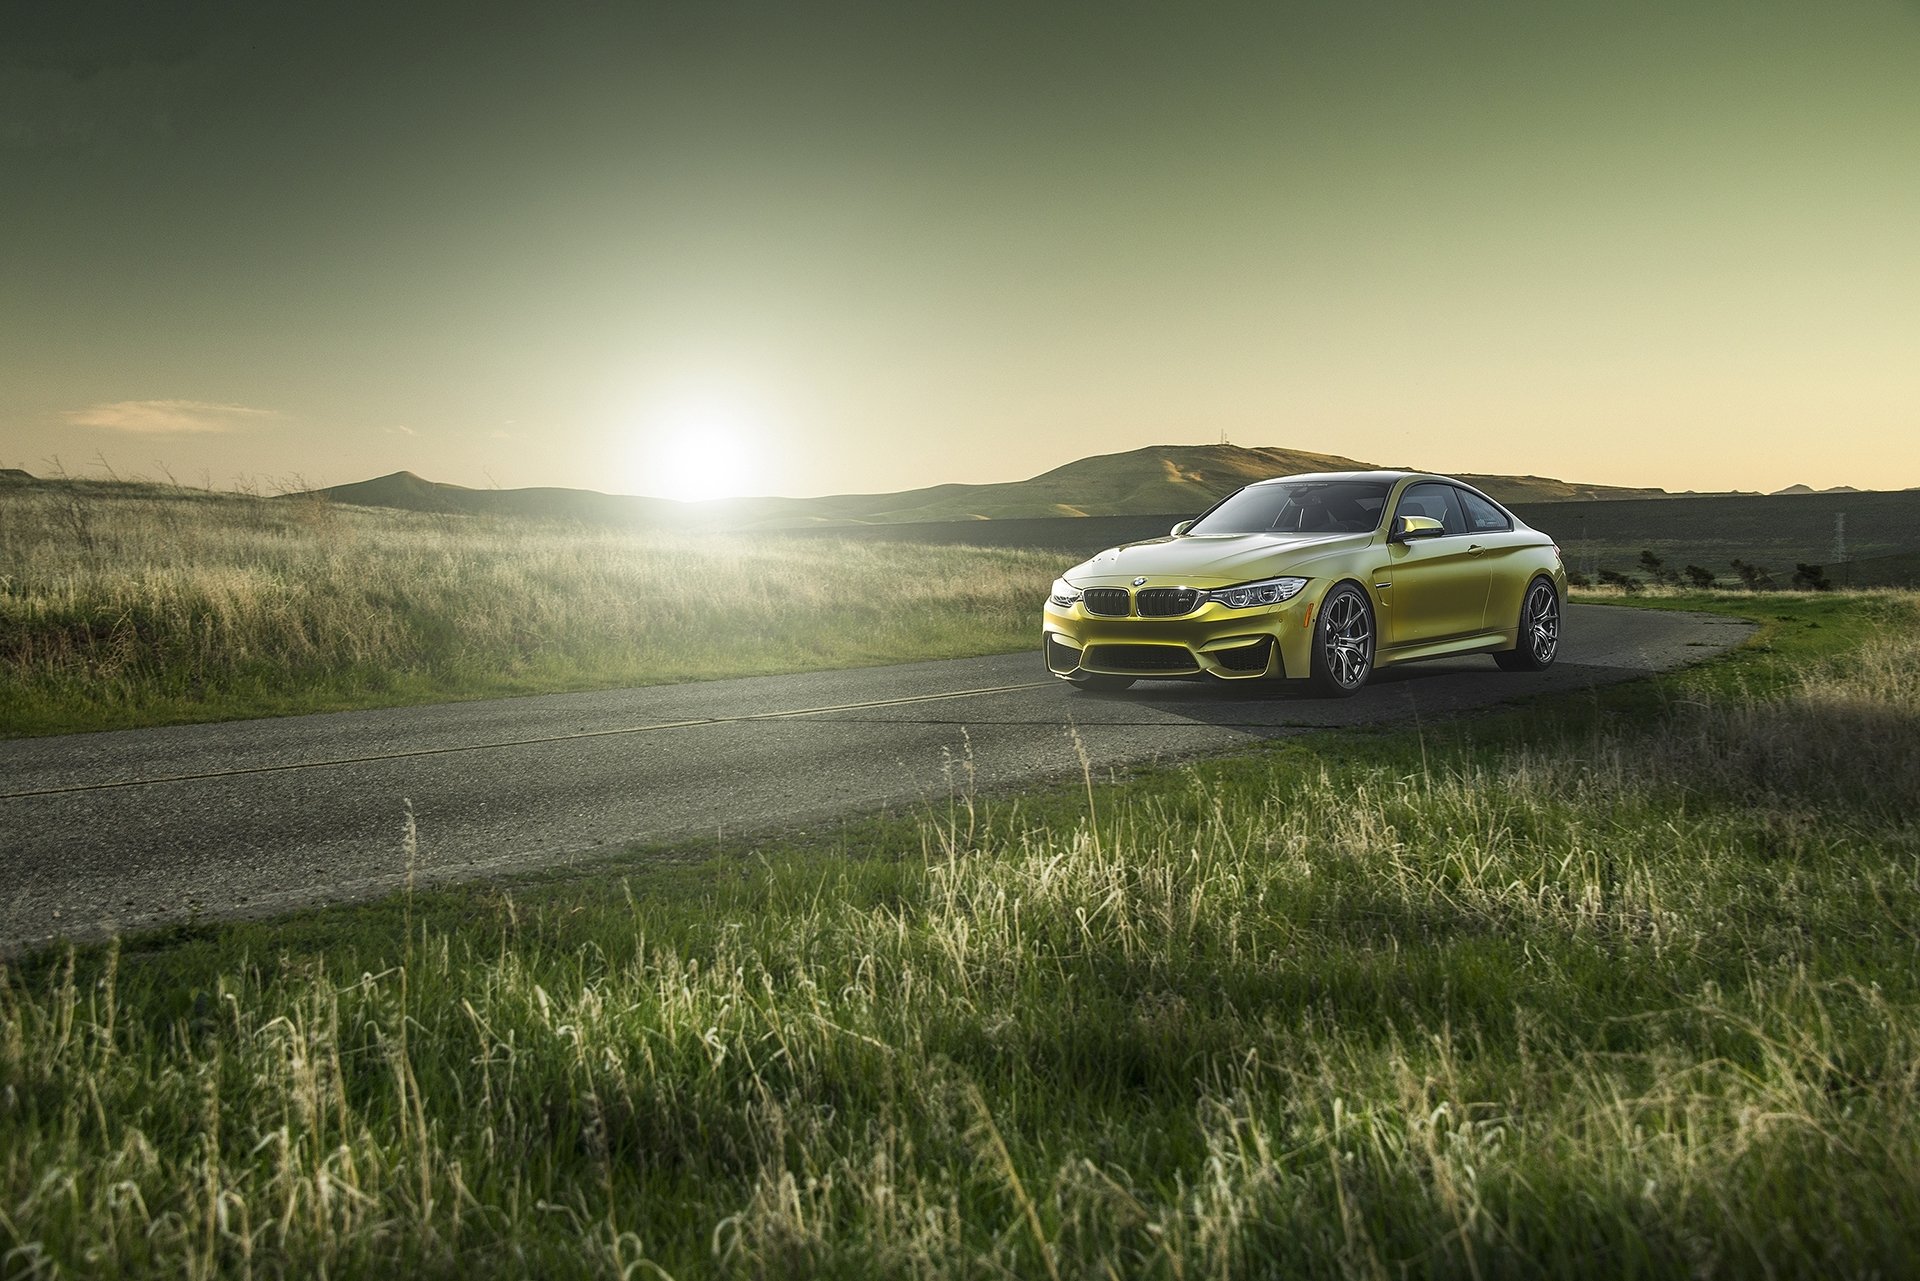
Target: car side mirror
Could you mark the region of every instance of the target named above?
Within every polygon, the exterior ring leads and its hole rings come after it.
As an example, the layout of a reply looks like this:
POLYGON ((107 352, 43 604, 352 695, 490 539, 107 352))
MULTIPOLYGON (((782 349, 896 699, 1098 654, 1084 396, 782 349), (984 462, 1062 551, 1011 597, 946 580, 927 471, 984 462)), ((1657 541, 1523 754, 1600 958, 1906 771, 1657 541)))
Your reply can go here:
POLYGON ((1176 537, 1183 536, 1192 528, 1196 521, 1191 519, 1182 521, 1174 525, 1170 532, 1171 536, 1176 537))
POLYGON ((1430 517, 1411 515, 1395 517, 1388 542, 1407 542, 1439 536, 1445 532, 1442 522, 1430 517))

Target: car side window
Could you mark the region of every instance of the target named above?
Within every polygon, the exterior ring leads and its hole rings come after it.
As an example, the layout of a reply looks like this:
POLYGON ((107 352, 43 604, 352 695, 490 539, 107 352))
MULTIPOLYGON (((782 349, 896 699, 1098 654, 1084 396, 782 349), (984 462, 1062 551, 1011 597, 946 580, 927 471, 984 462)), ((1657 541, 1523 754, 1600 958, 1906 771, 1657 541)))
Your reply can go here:
POLYGON ((1403 492, 1396 510, 1396 516, 1422 516, 1440 520, 1444 533, 1450 535, 1468 532, 1466 521, 1454 486, 1433 482, 1424 482, 1409 487, 1403 492))
POLYGON ((1506 514, 1493 504, 1475 493, 1464 490, 1457 490, 1458 498, 1463 507, 1468 529, 1472 532, 1495 532, 1511 530, 1511 523, 1506 514))

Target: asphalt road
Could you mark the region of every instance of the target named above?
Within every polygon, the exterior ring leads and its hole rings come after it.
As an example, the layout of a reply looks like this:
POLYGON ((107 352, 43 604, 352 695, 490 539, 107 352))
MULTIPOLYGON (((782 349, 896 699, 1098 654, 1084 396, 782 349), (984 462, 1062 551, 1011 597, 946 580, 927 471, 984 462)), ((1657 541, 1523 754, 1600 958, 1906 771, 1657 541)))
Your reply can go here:
POLYGON ((0 742, 0 949, 13 950, 63 936, 83 938, 196 916, 245 914, 382 893, 405 881, 404 826, 410 806, 417 830, 416 874, 426 882, 569 864, 625 844, 806 825, 849 813, 945 801, 970 764, 978 787, 993 788, 1080 771, 1074 733, 1097 768, 1203 753, 1316 728, 1428 719, 1529 695, 1614 682, 1694 661, 1740 642, 1749 625, 1703 615, 1572 605, 1561 659, 1547 674, 1503 674, 1484 656, 1386 669, 1357 698, 1335 701, 1227 685, 1144 683, 1121 695, 1088 695, 1048 677, 1037 653, 764 678, 0 742))

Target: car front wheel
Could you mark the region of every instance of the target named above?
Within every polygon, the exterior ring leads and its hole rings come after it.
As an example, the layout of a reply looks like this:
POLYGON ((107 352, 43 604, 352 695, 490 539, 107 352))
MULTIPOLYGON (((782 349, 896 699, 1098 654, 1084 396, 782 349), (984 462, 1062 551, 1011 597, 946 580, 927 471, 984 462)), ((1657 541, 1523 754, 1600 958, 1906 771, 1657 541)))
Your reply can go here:
POLYGON ((1311 659, 1310 683, 1316 692, 1328 697, 1348 697, 1361 690, 1371 673, 1375 649, 1374 616, 1369 602, 1362 590, 1349 582, 1334 587, 1320 604, 1311 659))

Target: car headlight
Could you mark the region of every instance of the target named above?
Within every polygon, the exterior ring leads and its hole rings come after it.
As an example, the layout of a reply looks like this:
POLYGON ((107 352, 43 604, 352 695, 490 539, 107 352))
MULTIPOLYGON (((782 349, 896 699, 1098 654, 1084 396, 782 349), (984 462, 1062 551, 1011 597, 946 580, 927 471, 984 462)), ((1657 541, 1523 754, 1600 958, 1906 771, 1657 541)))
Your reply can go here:
POLYGON ((1080 590, 1072 586, 1063 579, 1057 579, 1053 582, 1050 592, 1050 602, 1061 608, 1070 608, 1082 598, 1080 590))
POLYGON ((1209 600, 1234 609, 1270 606, 1285 602, 1300 592, 1310 580, 1300 577, 1283 577, 1248 583, 1211 591, 1206 595, 1209 600))

